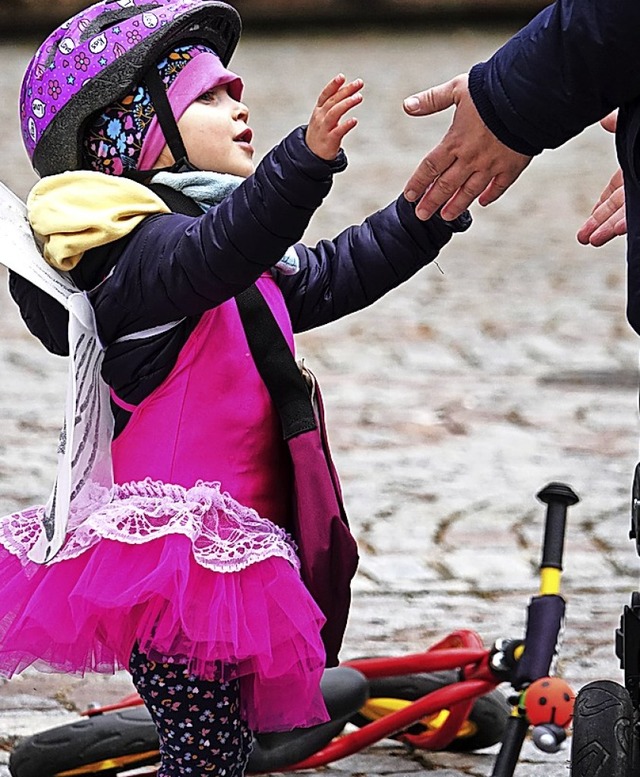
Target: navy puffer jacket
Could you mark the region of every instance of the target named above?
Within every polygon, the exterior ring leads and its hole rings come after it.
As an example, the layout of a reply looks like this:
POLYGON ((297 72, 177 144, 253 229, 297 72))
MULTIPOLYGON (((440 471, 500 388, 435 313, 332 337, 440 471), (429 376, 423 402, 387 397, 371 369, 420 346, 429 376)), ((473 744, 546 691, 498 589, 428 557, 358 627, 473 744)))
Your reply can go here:
MULTIPOLYGON (((468 228, 471 219, 467 213, 451 224, 436 216, 426 223, 416 219, 413 207, 403 197, 337 236, 311 247, 298 243, 313 214, 331 188, 333 174, 347 166, 343 153, 332 163, 318 158, 307 148, 302 127, 290 134, 264 158, 253 174, 217 206, 198 218, 174 213, 149 216, 127 237, 87 253, 72 274, 78 286, 89 291, 101 338, 107 346, 102 374, 119 397, 132 405, 140 402, 167 377, 184 343, 204 312, 239 294, 280 260, 288 247, 294 245, 300 261, 300 272, 289 277, 276 272, 275 278, 283 293, 296 333, 334 320, 369 305, 435 259, 454 232, 468 228), (140 341, 113 342, 124 335, 183 319, 181 324, 162 335, 140 341)), ((11 290, 30 329, 51 351, 66 352, 66 313, 39 291, 14 275, 11 280, 11 290)), ((118 430, 126 421, 126 412, 114 407, 118 430)))
POLYGON ((620 108, 616 138, 618 157, 624 174, 628 236, 628 318, 635 331, 640 332, 640 2, 636 0, 556 0, 502 47, 487 61, 472 68, 469 79, 470 92, 483 121, 504 144, 523 154, 534 155, 545 149, 559 146, 616 108, 620 108))

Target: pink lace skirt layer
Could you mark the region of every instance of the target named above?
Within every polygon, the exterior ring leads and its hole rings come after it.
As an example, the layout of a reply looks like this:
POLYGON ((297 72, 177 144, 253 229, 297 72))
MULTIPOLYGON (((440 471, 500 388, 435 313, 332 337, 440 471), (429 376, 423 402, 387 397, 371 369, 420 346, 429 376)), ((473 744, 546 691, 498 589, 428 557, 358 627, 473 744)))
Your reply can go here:
POLYGON ((318 687, 326 658, 319 633, 325 619, 300 580, 295 552, 285 532, 220 491, 218 483, 198 483, 192 490, 147 481, 119 486, 111 503, 71 530, 65 545, 52 564, 40 566, 25 557, 37 534, 43 508, 31 508, 0 521, 0 673, 10 676, 33 664, 40 669, 82 674, 88 671, 109 672, 126 667, 135 644, 152 659, 186 664, 194 675, 207 679, 240 678, 244 718, 254 731, 278 731, 325 722, 328 716, 318 687))

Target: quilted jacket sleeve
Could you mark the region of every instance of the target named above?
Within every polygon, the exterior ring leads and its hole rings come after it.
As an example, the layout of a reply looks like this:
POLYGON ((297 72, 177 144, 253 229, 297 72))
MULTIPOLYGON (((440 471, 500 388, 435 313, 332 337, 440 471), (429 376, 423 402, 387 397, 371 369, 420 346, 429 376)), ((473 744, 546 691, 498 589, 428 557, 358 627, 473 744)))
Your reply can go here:
POLYGON ((640 95, 640 47, 637 40, 640 27, 640 4, 635 0, 556 0, 506 43, 486 62, 478 64, 471 70, 469 84, 473 100, 485 123, 500 140, 512 149, 528 155, 559 146, 616 108, 640 95))
POLYGON ((311 217, 331 188, 333 173, 347 166, 343 153, 331 163, 320 159, 309 150, 304 141, 304 128, 298 128, 269 153, 251 176, 223 201, 200 217, 171 214, 148 217, 130 236, 111 274, 91 295, 101 335, 107 343, 124 334, 184 317, 196 316, 236 295, 249 286, 266 270, 278 262, 289 246, 299 241, 311 217))
POLYGON ((21 316, 30 332, 40 340, 47 350, 56 355, 67 356, 69 352, 68 339, 68 314, 64 306, 33 284, 10 270, 9 275, 9 289, 11 296, 19 307, 21 316))
POLYGON ((301 270, 293 276, 278 276, 277 281, 284 294, 295 332, 304 331, 337 319, 367 306, 406 280, 435 258, 454 233, 466 230, 471 225, 471 216, 466 212, 453 222, 446 222, 437 215, 425 222, 418 220, 414 212, 414 206, 400 196, 395 202, 370 216, 361 225, 349 227, 333 240, 323 240, 312 248, 299 244, 295 247, 300 259, 301 270))

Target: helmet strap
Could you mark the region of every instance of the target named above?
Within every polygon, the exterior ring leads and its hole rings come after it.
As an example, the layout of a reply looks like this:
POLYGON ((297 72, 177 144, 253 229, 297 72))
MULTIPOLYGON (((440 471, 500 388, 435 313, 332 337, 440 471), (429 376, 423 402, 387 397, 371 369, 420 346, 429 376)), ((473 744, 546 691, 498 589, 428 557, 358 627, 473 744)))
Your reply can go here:
POLYGON ((187 152, 172 109, 168 99, 166 88, 156 68, 152 67, 145 75, 144 81, 151 97, 156 114, 166 142, 176 163, 171 167, 178 169, 184 167, 191 170, 195 169, 189 162, 187 152))

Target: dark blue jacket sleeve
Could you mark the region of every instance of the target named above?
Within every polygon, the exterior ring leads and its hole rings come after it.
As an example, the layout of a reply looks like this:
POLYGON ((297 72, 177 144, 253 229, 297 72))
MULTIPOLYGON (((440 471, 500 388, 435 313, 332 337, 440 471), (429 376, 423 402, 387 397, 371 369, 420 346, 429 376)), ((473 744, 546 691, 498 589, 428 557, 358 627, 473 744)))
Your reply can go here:
POLYGON ((196 316, 236 295, 249 286, 266 270, 278 262, 289 247, 301 239, 311 217, 331 188, 333 173, 344 168, 346 162, 343 153, 332 163, 320 159, 309 150, 304 141, 304 128, 299 128, 272 150, 259 165, 255 173, 219 204, 200 217, 166 214, 147 218, 130 236, 110 276, 91 293, 101 338, 107 343, 124 334, 185 317, 196 316))
POLYGON ((514 150, 528 155, 559 146, 618 107, 640 95, 640 2, 636 0, 556 0, 503 46, 486 62, 476 65, 470 72, 469 86, 474 103, 485 123, 500 140, 514 150))
POLYGON ((57 355, 65 356, 69 355, 68 334, 68 315, 65 307, 52 297, 18 274, 10 271, 9 276, 9 289, 11 296, 19 307, 21 315, 29 331, 39 339, 48 351, 57 355))
POLYGON ((337 319, 367 306, 406 280, 435 258, 454 232, 466 230, 471 224, 471 216, 466 212, 453 222, 446 222, 437 215, 424 223, 415 216, 414 207, 401 195, 395 202, 367 218, 362 225, 349 227, 333 240, 323 240, 313 248, 299 244, 295 247, 300 259, 300 271, 293 276, 277 275, 277 281, 284 294, 292 322, 294 332, 304 331, 337 319))

